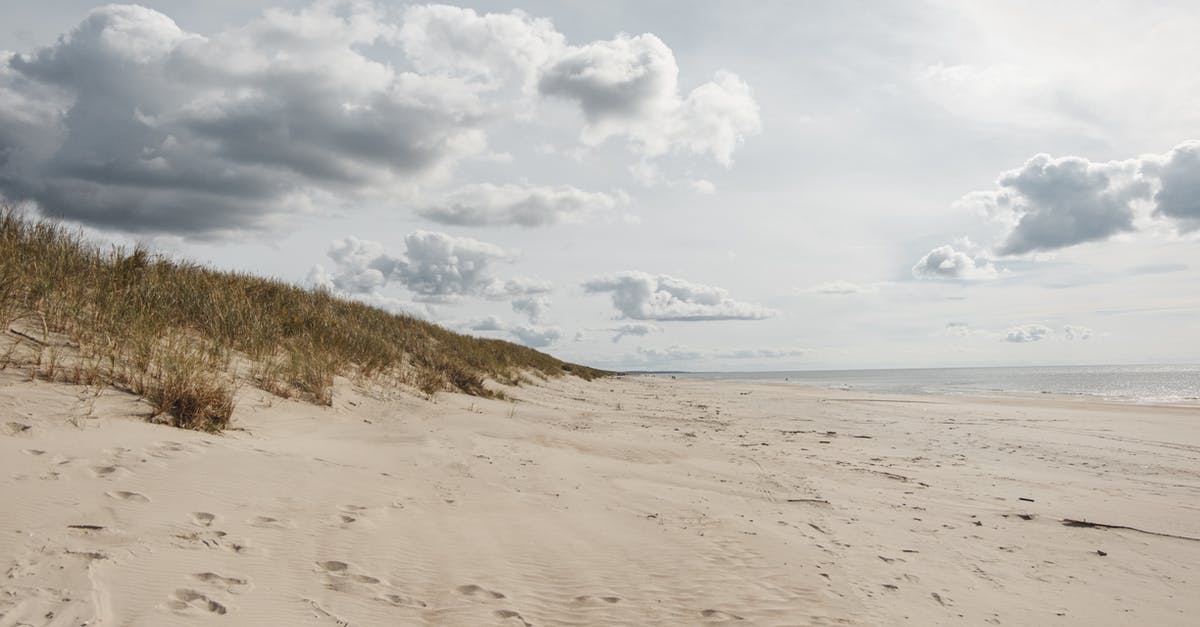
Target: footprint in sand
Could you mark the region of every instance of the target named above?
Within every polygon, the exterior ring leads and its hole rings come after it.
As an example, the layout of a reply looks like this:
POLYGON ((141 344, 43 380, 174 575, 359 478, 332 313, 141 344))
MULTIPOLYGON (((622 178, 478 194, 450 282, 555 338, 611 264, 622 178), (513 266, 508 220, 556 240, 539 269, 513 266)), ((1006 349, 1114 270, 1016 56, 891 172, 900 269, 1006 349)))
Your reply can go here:
POLYGON ((107 466, 94 466, 90 469, 93 475, 98 478, 106 478, 112 476, 121 468, 112 464, 107 466))
POLYGON ((711 609, 707 609, 700 612, 700 614, 703 618, 724 621, 736 620, 739 621, 744 620, 743 617, 724 611, 711 609))
POLYGON ((513 618, 518 620, 526 627, 532 627, 532 624, 528 622, 517 612, 510 610, 496 610, 493 614, 502 619, 506 619, 513 618))
POLYGON ((349 565, 345 562, 334 560, 318 562, 317 563, 318 568, 328 573, 335 574, 342 574, 349 570, 349 565))
POLYGON ((39 456, 43 455, 47 451, 36 449, 23 449, 22 452, 29 455, 34 456, 39 456))
POLYGON ((502 593, 486 589, 480 586, 472 584, 458 586, 455 590, 459 593, 468 596, 478 596, 489 597, 495 599, 503 599, 507 596, 502 593))
POLYGON ((267 516, 256 516, 248 521, 250 525, 262 528, 275 528, 279 529, 292 527, 294 525, 289 521, 267 516))
POLYGON ((177 589, 166 604, 171 609, 179 612, 197 609, 220 615, 227 614, 227 609, 225 605, 213 600, 203 593, 189 589, 177 589))
POLYGON ((378 599, 382 601, 398 607, 421 608, 426 608, 429 606, 426 602, 413 598, 397 594, 387 594, 378 599))
POLYGON ((11 421, 6 423, 5 433, 8 435, 29 434, 27 433, 32 430, 32 426, 27 424, 11 421))
POLYGON ((192 512, 192 519, 193 523, 199 526, 210 527, 216 518, 214 514, 206 512, 192 512))
POLYGON ((111 498, 129 502, 140 503, 149 503, 150 499, 144 495, 136 492, 126 491, 110 491, 105 494, 111 498))
POLYGON ((194 579, 214 586, 222 588, 229 593, 236 594, 245 589, 250 583, 247 579, 239 577, 229 577, 210 572, 192 574, 194 579))

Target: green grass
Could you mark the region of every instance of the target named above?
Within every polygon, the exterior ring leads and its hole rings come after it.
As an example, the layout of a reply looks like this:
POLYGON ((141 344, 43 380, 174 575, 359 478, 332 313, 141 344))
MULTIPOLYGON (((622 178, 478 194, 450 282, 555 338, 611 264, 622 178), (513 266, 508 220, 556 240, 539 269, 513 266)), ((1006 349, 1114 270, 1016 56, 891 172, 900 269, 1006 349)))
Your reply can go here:
POLYGON ((121 387, 150 401, 160 419, 183 428, 221 430, 233 415, 236 388, 251 384, 274 394, 330 405, 335 375, 370 380, 414 390, 431 397, 442 390, 487 397, 502 396, 487 381, 515 385, 534 377, 573 375, 589 380, 610 373, 563 362, 543 353, 510 342, 464 336, 416 318, 393 314, 322 291, 239 273, 221 272, 192 263, 174 261, 141 247, 130 250, 90 243, 78 232, 53 222, 30 220, 5 207, 0 210, 0 322, 9 344, 0 344, 0 368, 24 368, 36 379, 121 387))

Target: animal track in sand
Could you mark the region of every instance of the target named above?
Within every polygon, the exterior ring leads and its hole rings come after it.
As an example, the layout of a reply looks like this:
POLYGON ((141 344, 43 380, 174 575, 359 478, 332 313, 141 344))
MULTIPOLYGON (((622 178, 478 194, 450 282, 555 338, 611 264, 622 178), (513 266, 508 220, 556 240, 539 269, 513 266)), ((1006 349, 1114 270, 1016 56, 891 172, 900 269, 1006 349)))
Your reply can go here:
POLYGON ((178 589, 172 594, 167 606, 176 611, 185 611, 194 608, 220 615, 228 613, 225 605, 213 600, 203 593, 189 589, 178 589))
POLYGON ((249 585, 249 580, 239 577, 227 577, 211 572, 204 572, 191 575, 195 579, 205 583, 224 588, 228 592, 236 594, 242 588, 249 585))
POLYGON ((126 491, 110 491, 105 494, 111 498, 130 502, 141 503, 149 503, 150 499, 144 495, 136 492, 126 491))
POLYGON ((334 560, 317 562, 317 566, 322 570, 328 573, 344 573, 349 569, 349 565, 345 562, 334 560))
POLYGON ((474 584, 460 585, 456 589, 457 592, 464 595, 471 596, 483 595, 495 599, 502 599, 506 598, 506 595, 502 593, 486 589, 480 586, 474 584))
POLYGON ((368 508, 364 506, 349 504, 338 505, 337 509, 348 514, 355 514, 360 515, 364 513, 368 508))
POLYGON ((195 525, 207 527, 210 526, 216 518, 214 514, 206 512, 192 512, 192 520, 195 525))
POLYGON ((175 535, 175 537, 193 546, 197 545, 209 548, 219 548, 229 550, 238 554, 254 553, 259 552, 252 548, 245 540, 239 541, 227 539, 228 534, 224 531, 218 530, 190 532, 175 535))
POLYGON ((29 455, 35 456, 39 456, 43 455, 47 451, 36 449, 23 449, 22 452, 29 455))
POLYGON ((744 618, 735 614, 719 610, 707 609, 700 612, 701 616, 708 619, 727 620, 735 620, 739 621, 744 620, 744 618))

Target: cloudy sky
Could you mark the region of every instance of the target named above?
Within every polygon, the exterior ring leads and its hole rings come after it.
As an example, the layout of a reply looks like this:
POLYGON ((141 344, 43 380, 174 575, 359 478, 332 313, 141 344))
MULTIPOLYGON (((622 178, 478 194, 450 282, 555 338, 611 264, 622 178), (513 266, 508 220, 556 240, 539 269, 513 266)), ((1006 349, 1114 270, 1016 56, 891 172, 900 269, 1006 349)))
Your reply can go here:
POLYGON ((625 369, 754 370, 970 365, 1195 362, 1200 339, 1200 103, 1200 12, 1192 2, 915 2, 897 6, 874 2, 467 2, 457 6, 371 2, 146 1, 140 5, 0 0, 0 195, 30 210, 75 223, 99 239, 144 243, 187 258, 327 289, 474 334, 511 339, 584 364, 625 369))

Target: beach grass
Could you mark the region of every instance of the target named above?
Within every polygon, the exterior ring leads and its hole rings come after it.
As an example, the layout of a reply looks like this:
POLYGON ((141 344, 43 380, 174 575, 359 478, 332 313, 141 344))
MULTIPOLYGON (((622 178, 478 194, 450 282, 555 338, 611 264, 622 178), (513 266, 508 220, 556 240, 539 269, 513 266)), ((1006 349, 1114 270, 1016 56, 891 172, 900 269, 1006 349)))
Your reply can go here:
POLYGON ((413 390, 430 397, 444 390, 486 397, 503 396, 489 381, 513 386, 533 377, 572 375, 591 380, 608 372, 567 363, 544 353, 506 341, 465 336, 411 316, 394 314, 323 291, 242 273, 219 271, 190 262, 174 260, 141 246, 129 249, 92 243, 78 231, 52 221, 30 219, 8 206, 0 208, 0 319, 8 344, 0 344, 0 368, 22 368, 33 378, 97 386, 112 385, 146 398, 160 420, 180 427, 216 431, 229 425, 238 386, 250 384, 277 395, 330 406, 335 376, 366 379, 413 390))

